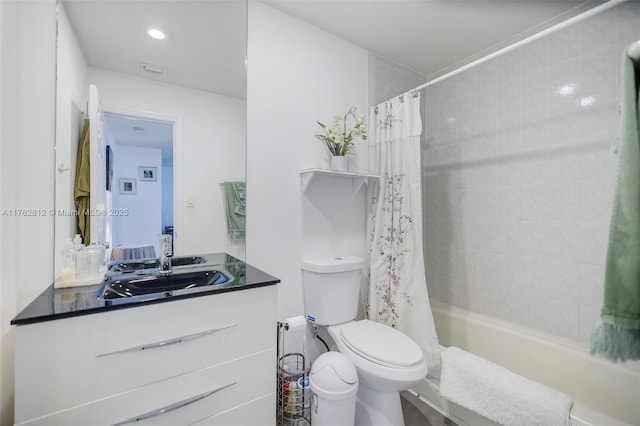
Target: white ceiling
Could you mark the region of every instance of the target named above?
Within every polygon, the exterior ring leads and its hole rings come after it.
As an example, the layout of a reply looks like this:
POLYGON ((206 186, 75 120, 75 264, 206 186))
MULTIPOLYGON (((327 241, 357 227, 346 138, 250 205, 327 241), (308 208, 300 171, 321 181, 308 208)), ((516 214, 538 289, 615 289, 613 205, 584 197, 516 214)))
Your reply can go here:
MULTIPOLYGON (((61 0, 90 66, 108 69, 240 98, 246 98, 246 4, 244 0, 61 0), (163 41, 151 40, 142 29, 149 24, 159 25, 170 33, 170 39, 163 41), (142 62, 169 69, 166 76, 156 76, 140 69, 142 62)), ((577 7, 592 7, 603 1, 566 0, 562 1, 493 0, 269 0, 264 3, 326 30, 363 48, 374 52, 427 76, 459 62, 474 54, 564 14, 569 17, 577 7)))
POLYGON ((173 159, 173 124, 171 123, 145 119, 141 119, 111 114, 105 114, 104 120, 116 144, 120 145, 139 146, 147 148, 161 149, 163 161, 170 163, 173 159))
POLYGON ((174 1, 117 0, 61 0, 89 66, 106 69, 239 98, 246 98, 246 2, 236 0, 174 1), (154 40, 147 36, 144 29, 150 25, 158 26, 171 35, 164 41, 154 40), (141 70, 141 62, 167 69, 167 76, 158 76, 141 70))
POLYGON ((496 0, 492 1, 474 0, 345 0, 338 1, 316 0, 269 0, 264 3, 326 30, 363 48, 377 53, 426 76, 432 75, 498 43, 506 40, 564 14, 569 17, 575 13, 575 7, 590 8, 602 3, 598 1, 573 0, 555 1, 496 0))

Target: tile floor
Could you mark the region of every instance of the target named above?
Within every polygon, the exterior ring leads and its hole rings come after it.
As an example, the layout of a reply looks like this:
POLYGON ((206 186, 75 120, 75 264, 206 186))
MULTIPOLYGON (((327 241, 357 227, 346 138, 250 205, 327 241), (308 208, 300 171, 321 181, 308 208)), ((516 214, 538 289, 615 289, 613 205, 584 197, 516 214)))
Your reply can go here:
POLYGON ((454 422, 439 413, 427 404, 409 392, 405 391, 401 393, 401 400, 403 411, 405 426, 458 426, 454 422))

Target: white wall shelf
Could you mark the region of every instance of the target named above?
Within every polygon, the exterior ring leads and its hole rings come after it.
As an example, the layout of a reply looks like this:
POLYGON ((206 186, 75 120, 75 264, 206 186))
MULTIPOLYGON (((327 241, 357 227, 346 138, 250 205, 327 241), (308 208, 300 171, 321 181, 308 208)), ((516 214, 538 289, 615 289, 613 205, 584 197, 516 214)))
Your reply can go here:
POLYGON ((354 194, 359 192, 363 185, 368 182, 369 179, 379 179, 380 176, 371 174, 361 173, 347 172, 319 169, 305 169, 300 171, 301 187, 302 193, 305 193, 312 181, 322 177, 334 177, 351 180, 354 194))

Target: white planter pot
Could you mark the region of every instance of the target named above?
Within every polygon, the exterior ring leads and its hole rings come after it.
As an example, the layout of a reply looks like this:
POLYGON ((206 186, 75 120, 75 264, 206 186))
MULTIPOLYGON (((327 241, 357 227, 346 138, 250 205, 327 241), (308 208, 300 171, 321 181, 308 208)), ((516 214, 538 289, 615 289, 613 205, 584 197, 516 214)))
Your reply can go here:
POLYGON ((349 170, 349 157, 345 156, 332 156, 330 165, 331 169, 335 171, 348 172, 349 170))

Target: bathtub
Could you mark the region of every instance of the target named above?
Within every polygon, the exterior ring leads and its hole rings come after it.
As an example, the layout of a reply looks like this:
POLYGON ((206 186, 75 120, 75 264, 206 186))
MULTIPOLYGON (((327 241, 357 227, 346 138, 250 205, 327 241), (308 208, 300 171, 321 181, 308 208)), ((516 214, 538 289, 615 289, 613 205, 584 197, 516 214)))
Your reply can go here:
MULTIPOLYGON (((570 395, 574 402, 571 414, 572 426, 604 425, 609 426, 640 425, 640 362, 615 364, 589 355, 585 346, 508 322, 478 314, 435 300, 430 300, 440 344, 446 347, 455 346, 483 357, 516 373, 570 395)), ((438 411, 461 425, 486 426, 496 424, 439 396, 439 380, 429 377, 410 390, 438 411)))

